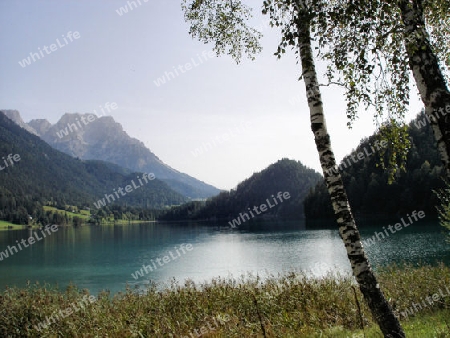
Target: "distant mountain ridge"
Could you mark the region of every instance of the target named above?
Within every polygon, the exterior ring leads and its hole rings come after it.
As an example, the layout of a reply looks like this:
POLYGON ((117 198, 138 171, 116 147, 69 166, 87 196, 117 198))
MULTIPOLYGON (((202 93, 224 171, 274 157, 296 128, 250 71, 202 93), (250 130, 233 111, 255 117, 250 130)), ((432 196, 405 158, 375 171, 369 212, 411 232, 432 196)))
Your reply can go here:
POLYGON ((299 219, 304 218, 303 201, 310 191, 319 181, 323 180, 322 176, 314 170, 306 167, 301 162, 284 158, 238 184, 237 188, 222 193, 204 202, 191 202, 180 206, 172 207, 166 214, 161 216, 160 219, 167 220, 184 220, 189 219, 200 220, 231 220, 236 219, 244 213, 248 213, 253 216, 251 212, 255 208, 267 203, 268 208, 257 217, 267 218, 274 217, 285 219, 299 219), (271 207, 270 203, 275 204, 274 197, 287 192, 290 197, 271 207))
POLYGON ((187 197, 194 199, 201 199, 217 195, 221 190, 174 169, 163 162, 140 141, 129 136, 123 129, 122 125, 114 120, 113 116, 104 116, 98 117, 93 114, 65 113, 55 125, 44 119, 35 119, 26 124, 22 119, 19 112, 14 110, 4 110, 4 114, 17 124, 28 131, 38 136, 56 149, 77 158, 85 160, 101 160, 113 163, 136 172, 152 172, 159 179, 165 182, 174 190, 187 197))
POLYGON ((60 206, 73 205, 82 208, 89 208, 95 210, 96 204, 100 206, 99 201, 106 200, 108 208, 114 205, 130 206, 150 209, 160 209, 173 205, 179 205, 187 200, 184 196, 173 190, 164 182, 155 178, 141 183, 144 176, 138 172, 129 172, 112 164, 94 160, 86 161, 74 158, 55 149, 38 137, 20 127, 0 112, 0 155, 7 159, 7 167, 3 161, 0 167, 0 219, 21 224, 27 224, 29 215, 34 219, 45 219, 43 206, 48 205, 60 206), (133 187, 127 189, 126 193, 120 192, 120 188, 124 188, 128 185, 133 187))
POLYGON ((35 129, 31 126, 24 122, 20 114, 17 110, 1 110, 5 115, 7 117, 15 123, 24 129, 33 134, 38 136, 38 134, 35 129))

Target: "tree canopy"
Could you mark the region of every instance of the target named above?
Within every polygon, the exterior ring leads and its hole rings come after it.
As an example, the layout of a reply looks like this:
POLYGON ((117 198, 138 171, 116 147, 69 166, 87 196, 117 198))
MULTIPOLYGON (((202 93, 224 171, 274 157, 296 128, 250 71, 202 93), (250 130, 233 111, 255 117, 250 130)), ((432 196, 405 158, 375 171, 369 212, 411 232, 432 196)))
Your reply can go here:
MULTIPOLYGON (((298 32, 297 25, 299 18, 308 18, 311 29, 311 36, 316 47, 317 56, 327 62, 326 76, 329 82, 324 85, 334 84, 344 89, 347 108, 348 126, 352 127, 354 121, 358 118, 361 106, 367 109, 372 108, 374 112, 374 122, 379 129, 379 137, 388 140, 389 144, 380 158, 382 167, 389 169, 389 179, 392 180, 399 169, 405 169, 406 159, 410 146, 405 119, 409 105, 411 89, 411 59, 414 55, 413 49, 430 48, 430 55, 436 56, 438 66, 435 70, 436 76, 443 79, 440 86, 447 86, 447 94, 450 75, 450 21, 448 15, 450 11, 450 2, 445 0, 415 1, 400 0, 391 2, 366 0, 359 1, 337 0, 332 1, 316 0, 263 0, 262 5, 262 13, 270 16, 270 25, 281 30, 281 38, 275 53, 280 58, 290 46, 298 54, 298 32), (404 6, 413 6, 419 16, 422 12, 424 17, 423 40, 414 39, 414 34, 407 29, 404 16, 406 10, 404 6)), ((252 60, 261 49, 259 38, 263 35, 249 24, 252 9, 239 0, 228 1, 208 0, 183 0, 183 7, 185 18, 190 24, 190 34, 206 43, 213 43, 213 49, 218 55, 228 54, 239 64, 244 54, 252 60)), ((438 143, 441 134, 445 134, 446 125, 443 123, 434 129, 438 143)), ((447 158, 450 148, 450 136, 444 140, 447 144, 447 158)))

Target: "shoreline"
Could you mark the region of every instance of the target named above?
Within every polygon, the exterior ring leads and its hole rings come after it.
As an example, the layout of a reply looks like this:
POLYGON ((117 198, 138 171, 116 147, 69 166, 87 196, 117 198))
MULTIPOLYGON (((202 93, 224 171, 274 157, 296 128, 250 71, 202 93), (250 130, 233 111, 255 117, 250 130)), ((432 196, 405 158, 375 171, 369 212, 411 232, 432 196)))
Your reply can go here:
POLYGON ((39 229, 40 227, 36 225, 32 225, 31 227, 28 225, 21 225, 15 224, 5 221, 0 221, 0 231, 11 231, 18 230, 35 229, 39 229))
MULTIPOLYGON (((114 225, 129 225, 145 223, 158 223, 158 220, 148 221, 133 220, 131 221, 122 220, 118 221, 112 221, 104 222, 97 224, 87 222, 83 222, 80 226, 93 226, 114 225)), ((0 221, 0 231, 10 231, 25 230, 29 229, 33 230, 37 230, 41 228, 41 226, 35 225, 21 225, 15 224, 5 221, 0 221)), ((55 224, 59 227, 79 227, 72 224, 66 225, 55 224)))

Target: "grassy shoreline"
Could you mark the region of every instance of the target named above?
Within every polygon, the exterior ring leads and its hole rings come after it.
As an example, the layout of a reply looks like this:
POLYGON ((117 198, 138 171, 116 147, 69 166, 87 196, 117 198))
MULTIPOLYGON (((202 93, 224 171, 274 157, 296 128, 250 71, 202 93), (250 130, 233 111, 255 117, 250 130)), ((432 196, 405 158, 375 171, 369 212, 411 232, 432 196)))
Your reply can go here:
MULTIPOLYGON (((158 221, 150 221, 134 220, 128 221, 130 220, 117 220, 115 221, 104 221, 100 224, 101 226, 106 225, 131 225, 145 223, 158 223, 158 221)), ((22 230, 26 229, 30 226, 26 225, 19 225, 4 221, 0 221, 0 231, 3 231, 22 230)), ((83 222, 81 226, 90 226, 95 224, 83 222)), ((32 225, 31 229, 38 229, 41 227, 37 225, 32 225)), ((68 225, 64 225, 67 226, 76 226, 72 224, 68 225)))
MULTIPOLYGON (((89 296, 88 291, 70 287, 65 290, 56 290, 47 286, 31 285, 24 289, 13 288, 2 291, 0 299, 0 336, 29 337, 41 336, 54 337, 179 337, 263 337, 263 329, 268 337, 364 337, 361 327, 363 322, 366 337, 383 337, 374 323, 353 278, 329 274, 327 278, 313 279, 302 273, 292 273, 275 277, 262 281, 259 277, 247 276, 236 279, 217 278, 206 284, 199 285, 189 281, 181 283, 173 281, 171 286, 161 291, 152 284, 143 295, 129 289, 112 297, 107 291, 96 295, 95 301, 90 303, 66 316, 58 314, 60 310, 71 309, 89 296), (47 328, 40 331, 36 328, 41 322, 49 324, 47 328), (355 293, 361 308, 360 314, 355 297, 355 293)), ((450 268, 442 264, 438 266, 394 266, 378 272, 380 283, 393 308, 397 311, 408 337, 450 337, 450 293, 429 306, 413 312, 406 317, 400 314, 414 304, 421 303, 428 296, 450 287, 450 268)))
POLYGON ((0 231, 3 230, 9 230, 16 229, 20 227, 22 229, 27 227, 23 225, 17 225, 6 221, 0 220, 0 231))
MULTIPOLYGON (((0 231, 22 230, 29 228, 28 227, 28 225, 19 225, 11 223, 6 221, 0 220, 0 231)), ((32 228, 35 229, 39 228, 39 226, 35 225, 33 225, 32 228)))

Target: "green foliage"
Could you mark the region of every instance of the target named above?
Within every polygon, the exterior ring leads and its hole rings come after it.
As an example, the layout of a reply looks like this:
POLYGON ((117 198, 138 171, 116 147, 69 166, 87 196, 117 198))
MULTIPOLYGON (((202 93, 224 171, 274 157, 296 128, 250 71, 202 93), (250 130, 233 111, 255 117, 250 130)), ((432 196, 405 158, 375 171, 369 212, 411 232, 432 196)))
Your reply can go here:
MULTIPOLYGON (((299 24, 308 20, 319 57, 327 62, 327 72, 328 84, 337 84, 344 88, 347 107, 348 126, 351 127, 358 116, 360 104, 367 109, 371 107, 375 108, 375 122, 380 129, 380 133, 387 138, 390 148, 390 154, 382 164, 390 173, 391 182, 398 171, 404 168, 409 145, 404 118, 408 110, 410 91, 410 62, 407 48, 424 48, 415 43, 414 37, 406 36, 398 1, 391 2, 374 0, 349 1, 343 0, 332 1, 314 0, 264 0, 262 13, 270 16, 270 24, 281 29, 281 40, 275 54, 279 59, 289 46, 298 54, 301 43, 299 24)), ((186 21, 191 25, 190 34, 204 42, 215 42, 215 49, 219 55, 227 51, 238 63, 243 49, 252 57, 260 48, 254 48, 260 35, 249 27, 247 22, 250 10, 239 1, 197 0, 183 0, 186 21)), ((438 56, 442 72, 448 83, 450 62, 450 27, 448 16, 450 6, 448 0, 414 1, 419 7, 423 7, 426 29, 430 39, 432 53, 438 56)))
POLYGON ((445 183, 445 187, 442 188, 435 191, 436 195, 437 196, 439 200, 439 204, 437 207, 439 219, 441 225, 449 230, 450 230, 450 185, 447 180, 445 183))
POLYGON ((395 119, 391 119, 390 121, 379 128, 377 135, 380 140, 385 140, 388 142, 388 146, 380 150, 380 160, 381 168, 388 171, 388 183, 392 184, 395 180, 396 175, 402 171, 406 172, 406 166, 407 156, 411 146, 410 138, 408 132, 408 127, 402 123, 401 124, 395 119))
POLYGON ((405 50, 400 13, 395 2, 366 1, 350 2, 342 0, 333 2, 326 10, 326 20, 322 20, 317 27, 317 32, 322 53, 319 56, 329 61, 327 75, 330 82, 339 82, 345 87, 347 104, 347 115, 349 119, 349 125, 357 118, 359 105, 363 103, 367 108, 372 106, 376 108, 376 118, 382 121, 386 112, 389 120, 402 120, 407 111, 409 100, 409 69, 408 58, 405 50))
POLYGON ((262 48, 259 42, 262 34, 245 23, 251 18, 251 9, 239 0, 228 1, 206 0, 183 0, 182 7, 186 21, 191 24, 189 33, 195 38, 205 43, 214 42, 213 50, 219 55, 224 54, 228 54, 239 64, 243 51, 250 59, 254 59, 254 55, 260 52, 262 48))
POLYGON ((104 207, 98 210, 92 210, 93 215, 89 221, 91 223, 97 224, 108 223, 130 223, 150 221, 154 221, 158 216, 164 212, 164 211, 160 209, 156 209, 144 208, 120 205, 113 204, 104 207))
POLYGON ((323 21, 323 9, 327 7, 327 3, 321 0, 311 1, 283 0, 265 0, 263 3, 262 13, 270 16, 270 26, 279 28, 281 31, 281 40, 275 53, 275 54, 279 59, 285 53, 287 48, 291 47, 298 55, 300 44, 298 28, 298 23, 304 21, 308 20, 312 32, 314 32, 318 21, 323 21))
POLYGON ((302 203, 310 188, 316 184, 321 178, 319 174, 313 170, 304 166, 300 162, 287 159, 283 159, 271 165, 263 171, 254 174, 249 178, 239 184, 235 189, 223 192, 217 196, 207 200, 206 202, 191 202, 181 206, 170 209, 166 214, 161 216, 161 219, 168 220, 197 219, 225 219, 230 220, 236 217, 242 212, 247 212, 249 208, 265 203, 266 199, 272 200, 272 195, 276 195, 279 191, 284 192, 289 192, 291 197, 272 209, 267 210, 261 217, 278 217, 286 219, 298 219, 304 217, 304 213, 302 203))
MULTIPOLYGON (((375 121, 390 144, 392 154, 384 164, 391 173, 391 181, 398 169, 404 168, 408 146, 406 128, 404 119, 408 110, 410 90, 410 63, 407 48, 421 48, 413 38, 406 35, 398 2, 378 1, 369 0, 355 1, 337 0, 329 3, 324 15, 325 19, 317 21, 316 35, 318 36, 320 57, 328 61, 327 77, 330 83, 337 83, 344 87, 346 95, 348 124, 349 128, 358 115, 361 103, 367 108, 375 107, 375 121), (387 123, 391 126, 391 132, 385 133, 382 127, 387 123)), ((415 3, 424 5, 426 29, 431 38, 431 47, 434 54, 449 64, 450 56, 449 44, 450 38, 450 27, 448 19, 449 1, 434 0, 436 1, 415 1, 415 3)), ((448 80, 448 68, 441 62, 441 70, 448 80)))
MULTIPOLYGON (((87 290, 80 290, 71 285, 65 290, 58 290, 48 286, 32 285, 22 289, 10 288, 3 290, 0 297, 0 337, 137 337, 154 337, 187 336, 210 323, 214 329, 204 337, 251 337, 262 336, 261 325, 265 328, 267 337, 345 337, 361 332, 361 319, 368 337, 382 337, 373 320, 352 277, 336 275, 331 272, 327 277, 316 279, 309 277, 303 272, 295 272, 270 277, 266 280, 250 275, 235 279, 216 278, 208 283, 198 284, 188 280, 181 284, 173 279, 170 287, 162 289, 151 283, 144 293, 129 289, 112 297, 107 291, 98 294, 95 302, 61 320, 57 320, 41 333, 34 327, 56 312, 70 307, 89 294, 87 290), (214 317, 229 319, 215 325, 212 321, 214 317), (355 293, 361 308, 361 317, 355 299, 355 293)), ((407 265, 402 267, 394 266, 379 271, 379 281, 395 310, 402 311, 430 295, 437 293, 446 286, 450 285, 450 268, 444 265, 419 267, 407 265)), ((450 313, 450 296, 406 319, 401 318, 408 336, 417 337, 448 337, 444 334, 450 313)))
MULTIPOLYGON (((389 154, 381 164, 390 174, 391 183, 398 171, 404 170, 406 158, 409 148, 407 129, 404 120, 409 105, 410 85, 410 67, 409 58, 406 48, 418 48, 417 43, 406 44, 412 39, 405 35, 398 2, 374 1, 324 1, 264 0, 262 13, 270 15, 271 25, 281 28, 281 41, 275 54, 279 59, 290 45, 298 53, 301 42, 298 30, 299 23, 306 20, 310 23, 311 30, 318 56, 327 62, 327 76, 328 84, 336 84, 344 88, 347 107, 348 127, 352 127, 353 123, 358 117, 360 106, 375 109, 375 121, 380 133, 389 142, 389 154)), ((430 36, 433 51, 441 61, 441 68, 448 81, 450 60, 450 27, 448 19, 449 1, 436 0, 424 2, 424 8, 426 27, 430 36)))
MULTIPOLYGON (((423 3, 426 22, 429 29, 433 50, 436 54, 440 63, 440 68, 443 70, 450 70, 450 51, 449 47, 450 35, 450 22, 449 18, 450 8, 450 2, 447 0, 434 0, 432 1, 424 1, 423 3)), ((450 83, 450 73, 443 71, 445 77, 446 75, 447 83, 450 83)))
MULTIPOLYGON (((341 174, 353 212, 357 215, 365 215, 369 216, 382 215, 390 216, 407 213, 413 210, 424 210, 427 215, 436 215, 436 207, 438 200, 432 191, 443 187, 442 175, 443 171, 442 166, 431 128, 426 119, 425 115, 421 113, 410 124, 408 129, 409 139, 403 141, 411 144, 405 163, 405 172, 395 172, 395 181, 391 183, 392 173, 379 166, 379 155, 372 155, 354 163, 348 154, 341 163, 341 174), (351 163, 346 168, 342 163, 351 163)), ((328 217, 334 217, 329 196, 324 184, 320 182, 311 192, 305 200, 305 207, 306 217, 310 219, 328 217)), ((354 152, 361 152, 365 149, 370 149, 370 145, 380 138, 380 134, 376 134, 362 141, 354 152)), ((382 160, 385 164, 392 155, 392 148, 388 147, 386 151, 382 152, 382 160)))

